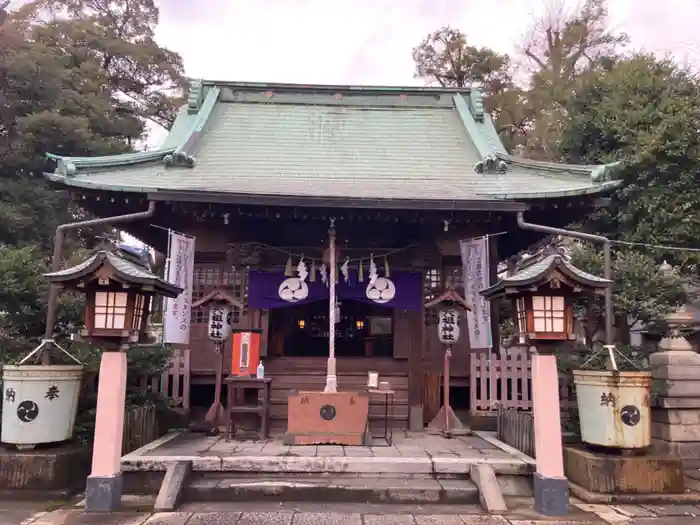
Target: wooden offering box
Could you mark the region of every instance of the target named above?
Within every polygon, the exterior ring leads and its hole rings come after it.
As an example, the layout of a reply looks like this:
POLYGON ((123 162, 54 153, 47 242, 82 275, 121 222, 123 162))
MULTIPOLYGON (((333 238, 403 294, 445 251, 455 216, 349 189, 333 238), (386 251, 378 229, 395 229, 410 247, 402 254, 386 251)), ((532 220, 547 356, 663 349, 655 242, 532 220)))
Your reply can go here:
POLYGON ((366 441, 366 436, 369 406, 369 395, 365 392, 343 392, 335 393, 313 392, 299 392, 288 397, 288 430, 284 442, 290 445, 332 444, 354 446, 364 445, 366 441))

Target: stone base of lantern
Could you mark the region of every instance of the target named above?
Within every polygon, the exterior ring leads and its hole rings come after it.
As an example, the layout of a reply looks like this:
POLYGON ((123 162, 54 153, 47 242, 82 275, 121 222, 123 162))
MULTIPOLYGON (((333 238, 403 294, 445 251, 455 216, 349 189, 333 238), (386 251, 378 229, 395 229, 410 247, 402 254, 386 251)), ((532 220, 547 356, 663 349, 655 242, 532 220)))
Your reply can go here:
POLYGON ((361 446, 366 444, 369 406, 369 395, 365 392, 340 392, 336 393, 316 392, 300 392, 288 397, 288 430, 285 437, 285 443, 289 445, 306 445, 331 444, 353 446, 361 446))

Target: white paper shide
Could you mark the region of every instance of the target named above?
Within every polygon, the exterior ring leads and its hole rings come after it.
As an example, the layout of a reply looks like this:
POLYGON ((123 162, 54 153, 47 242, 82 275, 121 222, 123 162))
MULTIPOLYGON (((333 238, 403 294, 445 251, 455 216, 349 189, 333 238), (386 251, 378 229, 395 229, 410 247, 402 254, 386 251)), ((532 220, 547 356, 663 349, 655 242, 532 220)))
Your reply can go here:
POLYGON ((183 289, 182 293, 176 298, 166 300, 164 312, 164 343, 183 344, 189 344, 190 338, 190 322, 192 299, 192 284, 194 267, 195 245, 195 238, 174 232, 170 232, 170 244, 168 256, 168 262, 167 281, 183 289))
POLYGON ((489 272, 488 237, 481 237, 461 241, 460 244, 466 301, 473 309, 466 314, 471 350, 491 348, 492 344, 491 339, 491 323, 490 304, 479 292, 489 287, 489 272))

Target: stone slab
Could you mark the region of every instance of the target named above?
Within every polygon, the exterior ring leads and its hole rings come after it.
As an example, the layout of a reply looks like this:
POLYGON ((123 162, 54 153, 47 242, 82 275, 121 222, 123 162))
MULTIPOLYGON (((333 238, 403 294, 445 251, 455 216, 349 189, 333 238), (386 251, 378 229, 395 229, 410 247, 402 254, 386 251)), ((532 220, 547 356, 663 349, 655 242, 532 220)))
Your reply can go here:
POLYGON ((175 509, 178 503, 188 477, 192 469, 192 461, 178 461, 172 463, 168 468, 165 475, 154 506, 154 510, 158 512, 165 511, 171 511, 175 509))
POLYGON ((479 491, 479 499, 482 506, 489 514, 501 514, 505 513, 507 509, 506 504, 494 471, 492 467, 486 464, 471 465, 470 476, 472 480, 476 485, 479 491))
POLYGON ((651 437, 673 442, 700 442, 700 425, 691 424, 687 425, 666 423, 652 421, 651 426, 651 437))
POLYGON ((439 481, 432 479, 348 477, 267 476, 257 476, 248 478, 237 477, 193 480, 186 488, 187 501, 212 502, 291 501, 298 502, 330 501, 334 502, 361 503, 426 504, 439 503, 469 504, 478 502, 478 488, 469 480, 447 480, 439 481))
POLYGON ((653 408, 651 411, 651 418, 652 422, 679 425, 696 425, 700 428, 700 408, 681 409, 667 408, 668 409, 653 408))
POLYGON ((660 397, 700 397, 700 381, 696 380, 653 380, 660 397))
MULTIPOLYGON (((649 356, 650 367, 653 374, 653 369, 657 366, 671 365, 690 366, 700 366, 700 355, 693 351, 692 347, 687 349, 661 351, 653 353, 649 356)), ((670 340, 671 343, 680 343, 684 345, 681 338, 677 338, 676 340, 670 340)))
POLYGON ((700 376, 700 366, 694 365, 662 365, 655 367, 652 371, 652 375, 653 379, 686 380, 692 380, 697 381, 700 376))
POLYGON ((570 481, 592 492, 604 494, 625 493, 639 493, 643 494, 660 493, 682 493, 684 489, 684 479, 682 462, 677 458, 654 456, 625 457, 593 453, 581 447, 567 446, 564 450, 564 460, 565 474, 570 481))
POLYGON ((700 408, 700 397, 654 397, 651 404, 655 408, 678 409, 696 409, 700 408))
POLYGON ((294 514, 291 512, 274 512, 252 513, 247 513, 243 512, 239 518, 235 525, 291 525, 294 514))

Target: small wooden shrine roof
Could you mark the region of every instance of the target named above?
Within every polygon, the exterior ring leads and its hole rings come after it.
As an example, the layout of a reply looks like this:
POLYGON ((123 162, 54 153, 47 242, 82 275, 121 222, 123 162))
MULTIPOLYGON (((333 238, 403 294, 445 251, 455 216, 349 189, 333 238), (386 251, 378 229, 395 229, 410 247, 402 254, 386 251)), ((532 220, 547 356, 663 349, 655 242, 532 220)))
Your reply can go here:
POLYGON ((113 250, 103 249, 99 250, 86 260, 72 267, 55 272, 45 274, 46 278, 53 284, 68 286, 72 283, 77 283, 93 275, 103 266, 108 265, 113 271, 113 278, 120 283, 138 285, 166 297, 175 298, 181 293, 182 289, 162 279, 150 271, 147 262, 140 260, 135 256, 119 248, 113 250))
POLYGON ((569 197, 600 194, 619 185, 611 177, 614 165, 568 165, 533 161, 508 154, 498 136, 490 115, 485 112, 481 92, 473 88, 458 89, 403 87, 324 86, 193 81, 188 98, 163 145, 152 151, 93 158, 47 155, 58 163, 54 172, 45 174, 47 178, 64 186, 100 191, 142 193, 155 200, 207 200, 207 195, 242 204, 302 204, 324 206, 349 200, 368 206, 376 206, 379 201, 432 202, 438 210, 461 203, 569 197))
POLYGON ((563 255, 555 253, 545 256, 540 260, 501 279, 492 286, 480 292, 484 297, 491 298, 505 294, 510 289, 521 289, 538 284, 554 272, 557 271, 569 280, 571 284, 580 286, 588 290, 603 290, 611 286, 612 281, 583 271, 572 265, 563 255))

